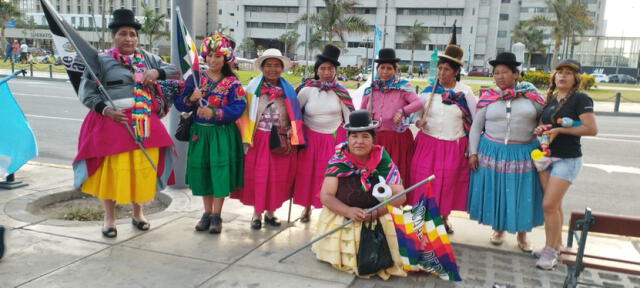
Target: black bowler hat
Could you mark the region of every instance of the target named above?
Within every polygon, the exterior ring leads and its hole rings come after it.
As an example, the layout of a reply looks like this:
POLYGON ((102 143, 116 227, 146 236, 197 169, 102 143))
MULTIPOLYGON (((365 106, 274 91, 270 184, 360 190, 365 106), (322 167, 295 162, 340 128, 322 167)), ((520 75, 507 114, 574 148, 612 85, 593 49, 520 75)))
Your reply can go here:
POLYGON ((390 48, 384 48, 379 51, 378 55, 378 59, 375 60, 376 63, 398 63, 400 60, 400 58, 396 58, 396 54, 394 49, 390 48))
POLYGON ((518 66, 522 63, 521 62, 517 62, 515 54, 508 52, 505 52, 498 54, 495 60, 493 60, 489 61, 489 64, 494 67, 502 64, 512 66, 518 66))
MULTIPOLYGON (((339 61, 338 60, 341 53, 340 49, 337 47, 333 45, 329 44, 327 44, 321 54, 316 55, 317 60, 316 63, 320 63, 320 64, 325 62, 328 61, 332 63, 336 66, 340 66, 341 65, 339 61)), ((319 66, 319 64, 316 65, 319 66)))
POLYGON ((109 29, 113 30, 124 26, 128 27, 132 27, 137 30, 141 30, 141 25, 135 18, 133 11, 125 8, 119 8, 121 9, 114 10, 112 15, 112 19, 108 26, 109 29))
POLYGON ((559 70, 561 68, 566 67, 570 68, 576 72, 579 73, 581 73, 581 64, 577 60, 571 59, 567 59, 562 61, 555 67, 555 70, 559 70))
POLYGON ((380 125, 379 121, 372 121, 371 116, 368 110, 356 110, 358 111, 351 112, 349 116, 349 122, 344 128, 348 131, 354 132, 358 132, 372 130, 376 128, 380 125))

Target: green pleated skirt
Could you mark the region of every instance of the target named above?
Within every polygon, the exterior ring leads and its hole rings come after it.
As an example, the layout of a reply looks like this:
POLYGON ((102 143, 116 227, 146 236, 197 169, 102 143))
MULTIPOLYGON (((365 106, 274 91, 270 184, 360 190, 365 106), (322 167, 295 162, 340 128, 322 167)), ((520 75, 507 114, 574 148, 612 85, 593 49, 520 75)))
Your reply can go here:
POLYGON ((206 125, 193 123, 191 127, 185 180, 195 196, 213 196, 217 198, 227 197, 238 189, 243 187, 244 179, 244 156, 242 143, 240 133, 235 123, 220 125, 206 125))

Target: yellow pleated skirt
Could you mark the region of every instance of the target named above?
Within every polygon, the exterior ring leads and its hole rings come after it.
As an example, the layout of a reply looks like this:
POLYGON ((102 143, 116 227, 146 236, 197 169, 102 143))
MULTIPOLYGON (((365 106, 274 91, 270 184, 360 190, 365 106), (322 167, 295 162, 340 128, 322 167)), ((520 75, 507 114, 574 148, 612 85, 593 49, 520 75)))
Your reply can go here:
MULTIPOLYGON (((157 189, 157 174, 141 150, 137 150, 106 156, 102 164, 95 173, 88 178, 82 185, 82 192, 93 195, 102 200, 113 200, 120 204, 127 204, 132 202, 139 203, 147 202, 154 199, 157 189)), ((150 157, 157 165, 159 158, 159 154, 160 148, 146 148, 150 157)))
MULTIPOLYGON (((359 275, 357 269, 357 255, 360 244, 360 234, 362 226, 362 222, 355 222, 342 229, 313 244, 312 249, 318 259, 329 263, 335 268, 346 272, 351 273, 363 278, 368 278, 373 275, 359 275)), ((392 267, 378 271, 376 275, 385 280, 389 279, 391 275, 406 277, 407 273, 402 268, 402 262, 394 226, 391 218, 388 214, 379 218, 385 234, 394 263, 392 267)), ((344 223, 348 219, 333 212, 329 209, 324 207, 318 220, 317 236, 334 229, 344 223)))

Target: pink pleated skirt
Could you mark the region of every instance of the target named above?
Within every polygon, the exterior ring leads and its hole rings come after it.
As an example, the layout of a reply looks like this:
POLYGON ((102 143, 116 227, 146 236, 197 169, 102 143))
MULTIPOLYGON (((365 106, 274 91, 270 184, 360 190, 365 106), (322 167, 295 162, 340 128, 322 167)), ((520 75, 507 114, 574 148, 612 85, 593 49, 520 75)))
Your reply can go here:
POLYGON ((404 186, 407 187, 410 180, 410 169, 411 163, 414 153, 414 140, 412 132, 408 129, 401 133, 393 131, 376 131, 376 144, 383 146, 394 162, 398 167, 404 186))
POLYGON ((253 206, 256 213, 261 213, 265 211, 274 211, 282 206, 282 204, 290 198, 297 164, 295 154, 285 156, 272 153, 269 147, 269 138, 270 132, 260 130, 256 130, 254 138, 254 145, 248 151, 245 157, 244 172, 244 187, 237 192, 231 194, 231 198, 239 199, 243 204, 253 206))
MULTIPOLYGON (((465 136, 457 140, 451 141, 437 139, 420 131, 417 135, 415 153, 412 160, 411 169, 412 174, 411 183, 412 185, 435 173, 436 178, 432 183, 433 193, 438 202, 439 207, 442 215, 449 215, 452 210, 467 211, 467 204, 470 176, 470 172, 467 159, 465 155, 469 139, 465 136)), ((409 193, 406 204, 415 205, 419 200, 421 193, 426 192, 423 186, 409 193)))
POLYGON ((339 143, 344 142, 346 138, 346 130, 340 126, 335 134, 325 134, 314 131, 306 126, 303 126, 307 140, 307 144, 306 148, 299 150, 297 158, 297 168, 295 180, 293 203, 307 207, 323 208, 320 199, 320 192, 325 175, 328 162, 335 152, 335 146, 339 143))

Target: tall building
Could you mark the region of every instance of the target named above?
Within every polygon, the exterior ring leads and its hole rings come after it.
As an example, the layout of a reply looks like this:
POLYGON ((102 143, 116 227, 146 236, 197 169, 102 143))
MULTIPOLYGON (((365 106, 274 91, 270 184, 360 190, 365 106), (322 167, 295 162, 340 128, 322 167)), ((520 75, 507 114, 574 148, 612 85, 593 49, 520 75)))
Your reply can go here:
MULTIPOLYGON (((517 24, 540 13, 553 18, 544 0, 360 0, 353 14, 362 17, 371 25, 378 24, 384 31, 384 46, 395 48, 404 65, 411 59, 411 51, 405 43, 406 37, 403 32, 417 20, 429 31, 429 40, 416 50, 413 57, 417 63, 426 63, 435 49, 441 52, 449 41, 453 23, 457 22, 458 44, 465 50, 464 60, 470 67, 486 67, 488 62, 498 53, 511 50, 512 43, 511 36, 517 24)), ((298 43, 303 42, 306 26, 298 20, 309 11, 312 15, 326 8, 323 0, 223 0, 194 0, 195 34, 197 39, 221 29, 236 39, 239 46, 245 38, 251 38, 259 49, 244 49, 241 56, 256 57, 260 49, 275 47, 284 51, 285 47, 278 37, 290 31, 296 31, 300 36, 298 43)), ((102 36, 98 28, 106 26, 112 10, 122 7, 134 10, 140 22, 144 21, 142 2, 159 14, 171 15, 171 0, 51 0, 52 5, 91 42, 110 41, 110 35, 102 36)), ((373 33, 347 33, 342 61, 346 65, 362 65, 372 58, 371 39, 373 33)), ((579 0, 585 3, 597 27, 586 35, 603 36, 605 31, 604 10, 607 0, 579 0)), ((46 25, 39 0, 13 0, 24 11, 27 18, 32 17, 37 25, 46 25)), ((305 48, 294 44, 286 53, 296 60, 304 60, 305 48)), ((549 28, 541 27, 544 31, 545 45, 552 47, 553 41, 549 28)), ((533 61, 543 67, 550 57, 546 55, 537 55, 533 61)), ((153 44, 167 50, 170 44, 164 36, 153 44)), ((8 37, 30 38, 26 32, 12 31, 8 37)), ((34 39, 44 38, 46 44, 46 33, 36 33, 34 39)), ((307 59, 312 60, 319 51, 312 51, 307 59)), ((166 17, 166 30, 170 28, 170 17, 166 17)), ((147 43, 142 34, 140 43, 147 43)))

